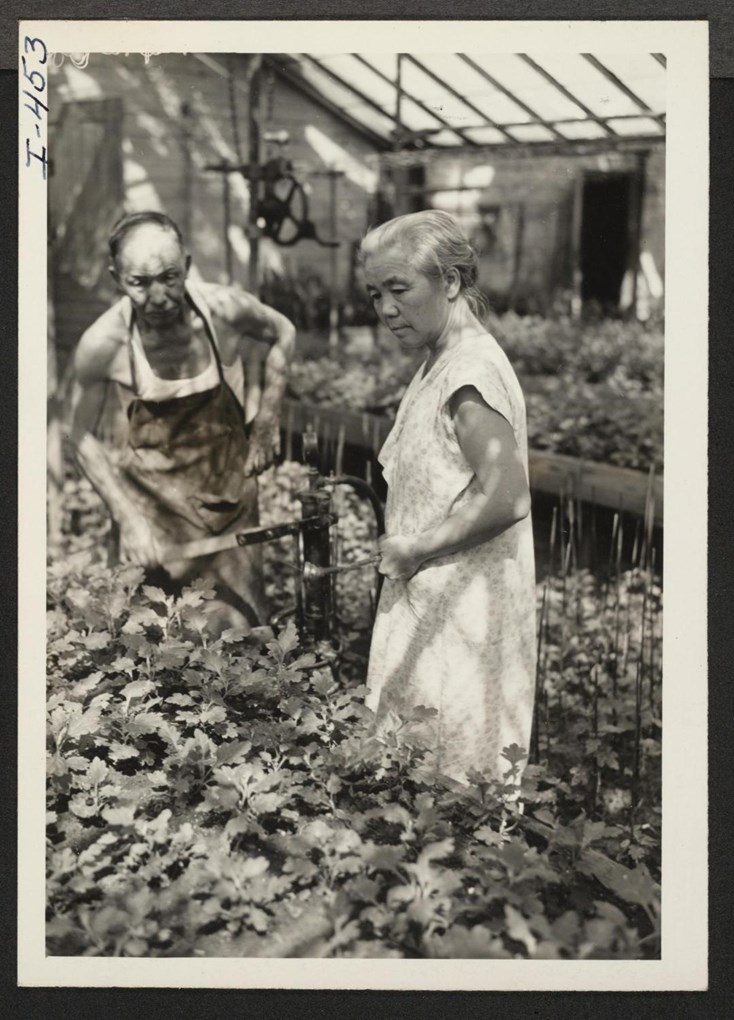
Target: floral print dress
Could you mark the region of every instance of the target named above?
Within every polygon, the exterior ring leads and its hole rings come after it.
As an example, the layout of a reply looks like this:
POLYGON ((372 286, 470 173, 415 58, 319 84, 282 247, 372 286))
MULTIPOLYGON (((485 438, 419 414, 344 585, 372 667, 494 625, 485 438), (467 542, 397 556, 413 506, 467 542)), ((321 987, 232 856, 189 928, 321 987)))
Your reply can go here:
MULTIPOLYGON (((420 705, 437 710, 426 725, 436 764, 443 773, 463 782, 469 769, 497 779, 509 768, 501 750, 513 743, 529 749, 536 670, 535 578, 532 526, 530 515, 500 535, 471 549, 427 561, 409 581, 385 579, 373 632, 367 683, 367 705, 376 712, 378 722, 391 712, 403 718, 420 705)), ((432 528, 482 490, 459 445, 448 405, 452 395, 465 384, 475 387, 489 406, 504 416, 510 424, 527 473, 527 429, 523 395, 511 365, 495 339, 487 334, 464 339, 441 354, 426 375, 421 367, 405 392, 393 427, 379 455, 387 483, 386 534, 413 535, 432 528)))

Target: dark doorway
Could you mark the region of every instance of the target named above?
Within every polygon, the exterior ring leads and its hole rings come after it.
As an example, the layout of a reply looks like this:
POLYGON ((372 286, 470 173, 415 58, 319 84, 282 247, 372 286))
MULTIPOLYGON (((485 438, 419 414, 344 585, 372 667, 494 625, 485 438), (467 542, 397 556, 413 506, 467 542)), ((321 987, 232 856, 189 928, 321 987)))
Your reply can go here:
POLYGON ((620 290, 625 271, 629 263, 630 225, 633 179, 632 174, 607 174, 590 176, 584 180, 583 187, 580 257, 580 266, 582 275, 581 296, 584 301, 595 300, 607 311, 615 310, 619 307, 620 290))
POLYGON ((426 169, 424 164, 415 164, 408 167, 407 178, 407 183, 409 187, 409 208, 411 212, 416 212, 421 211, 427 208, 426 195, 424 190, 426 186, 426 169))

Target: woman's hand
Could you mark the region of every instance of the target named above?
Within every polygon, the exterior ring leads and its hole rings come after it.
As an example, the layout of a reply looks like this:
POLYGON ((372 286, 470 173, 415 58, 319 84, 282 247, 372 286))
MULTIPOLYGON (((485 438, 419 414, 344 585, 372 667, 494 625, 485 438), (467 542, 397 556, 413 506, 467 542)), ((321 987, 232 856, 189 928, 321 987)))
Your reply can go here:
POLYGON ((423 562, 423 557, 419 552, 416 538, 412 536, 397 535, 388 537, 384 536, 378 541, 378 548, 380 553, 379 572, 392 580, 408 580, 414 575, 423 562))

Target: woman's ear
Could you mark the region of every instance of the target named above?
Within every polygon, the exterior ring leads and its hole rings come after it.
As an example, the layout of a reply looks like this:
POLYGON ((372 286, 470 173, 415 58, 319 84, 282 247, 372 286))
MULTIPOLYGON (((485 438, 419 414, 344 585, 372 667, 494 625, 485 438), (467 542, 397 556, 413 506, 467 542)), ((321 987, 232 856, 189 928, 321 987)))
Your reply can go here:
POLYGON ((444 275, 444 284, 446 289, 446 293, 449 300, 454 300, 459 294, 461 290, 461 278, 458 270, 454 267, 450 267, 444 275))

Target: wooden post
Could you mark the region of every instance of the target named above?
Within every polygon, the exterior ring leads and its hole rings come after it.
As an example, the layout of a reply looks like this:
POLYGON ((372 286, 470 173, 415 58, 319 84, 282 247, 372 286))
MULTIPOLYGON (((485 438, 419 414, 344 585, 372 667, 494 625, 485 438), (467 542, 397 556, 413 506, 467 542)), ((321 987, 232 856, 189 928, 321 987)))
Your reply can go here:
POLYGON ((631 231, 630 258, 632 273, 632 299, 630 311, 630 317, 637 318, 638 300, 638 280, 640 269, 640 256, 642 244, 644 200, 647 153, 640 152, 636 156, 637 172, 633 179, 633 190, 631 198, 631 231))
POLYGON ((233 281, 233 256, 229 233, 231 222, 231 201, 229 175, 225 170, 222 174, 223 200, 223 217, 224 237, 225 267, 227 284, 231 285, 233 281))
MULTIPOLYGON (((338 345, 338 318, 339 292, 337 276, 337 249, 333 246, 329 251, 330 282, 329 311, 329 344, 330 350, 335 351, 338 345)), ((329 215, 330 229, 329 240, 336 240, 337 230, 337 182, 342 173, 332 167, 328 172, 329 192, 329 215)))
POLYGON ((399 149, 401 145, 400 133, 402 128, 401 119, 402 93, 402 67, 403 53, 397 53, 396 79, 395 83, 396 91, 396 105, 395 110, 396 132, 394 149, 399 149))
POLYGON ((249 102, 248 125, 250 207, 248 217, 248 238, 250 246, 249 269, 249 291, 259 298, 259 228, 257 224, 260 192, 260 132, 261 76, 262 54, 253 54, 249 77, 249 102))
POLYGON ((522 264, 525 220, 525 206, 522 202, 517 205, 517 212, 513 258, 513 269, 510 299, 510 306, 513 311, 516 306, 517 296, 520 280, 520 273, 522 264))
POLYGON ((193 190, 193 171, 191 149, 191 110, 188 102, 182 102, 180 110, 181 114, 181 143, 182 161, 182 195, 183 217, 181 225, 186 242, 191 244, 192 232, 193 190))
POLYGON ((582 291, 583 275, 581 265, 581 236, 583 215, 584 175, 582 171, 577 175, 574 184, 571 231, 571 314, 574 319, 580 318, 582 307, 582 291))

